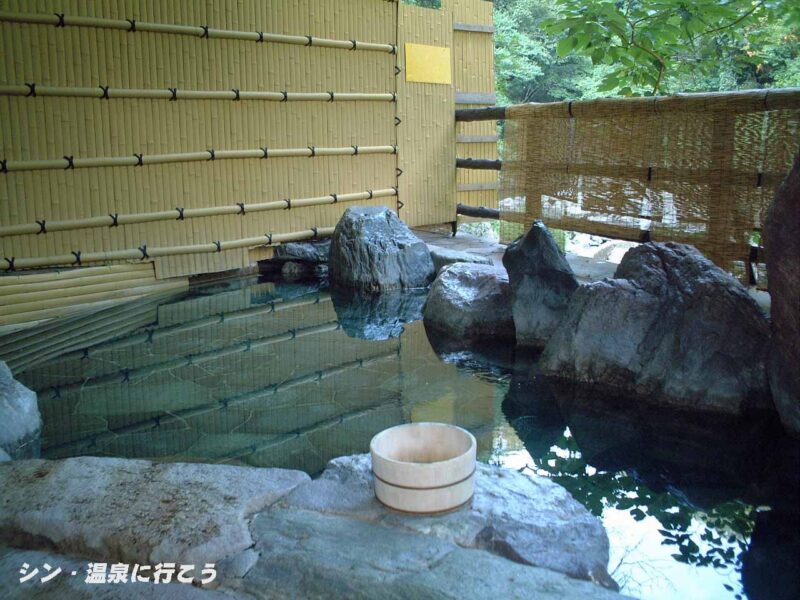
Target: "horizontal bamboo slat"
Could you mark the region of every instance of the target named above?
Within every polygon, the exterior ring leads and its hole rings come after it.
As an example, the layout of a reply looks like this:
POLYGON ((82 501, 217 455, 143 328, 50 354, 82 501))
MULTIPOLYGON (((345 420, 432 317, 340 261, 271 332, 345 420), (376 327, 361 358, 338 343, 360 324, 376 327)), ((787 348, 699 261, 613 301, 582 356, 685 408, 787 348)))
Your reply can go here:
POLYGON ((1 268, 7 271, 55 265, 80 265, 84 262, 100 262, 124 260, 142 260, 159 257, 210 253, 261 245, 313 239, 330 236, 333 232, 333 227, 326 228, 313 228, 303 231, 279 234, 268 233, 262 236, 181 246, 169 246, 149 248, 145 245, 135 249, 130 249, 100 252, 82 253, 76 250, 69 254, 24 258, 4 257, 5 264, 1 268))
POLYGON ((397 146, 392 145, 374 146, 362 146, 354 145, 349 147, 329 148, 310 146, 303 148, 283 148, 273 149, 265 147, 241 150, 218 150, 212 149, 194 152, 146 155, 142 154, 134 154, 130 156, 77 158, 73 156, 65 156, 60 159, 31 160, 19 161, 0 160, 0 173, 53 169, 68 170, 81 168, 126 166, 135 167, 157 164, 203 161, 212 161, 228 159, 264 159, 284 157, 357 156, 363 154, 397 154, 397 146))
POLYGON ((114 88, 100 85, 92 87, 46 86, 29 83, 22 85, 0 85, 0 96, 47 97, 67 97, 109 99, 162 99, 170 101, 183 100, 224 100, 237 101, 256 100, 278 102, 309 101, 332 102, 355 101, 396 102, 395 92, 378 93, 337 92, 333 91, 317 92, 261 91, 249 91, 236 88, 228 90, 198 90, 180 89, 176 87, 161 89, 142 89, 114 88))
MULTIPOLYGON (((16 286, 21 285, 26 286, 38 283, 52 282, 65 287, 71 285, 66 281, 77 278, 83 280, 87 277, 95 277, 115 275, 125 275, 130 277, 131 273, 138 271, 152 272, 152 265, 148 264, 132 263, 126 264, 87 267, 78 269, 69 269, 55 270, 37 273, 15 274, 8 273, 0 275, 0 290, 5 286, 16 286)), ((76 285, 82 285, 81 281, 76 285)))
POLYGON ((316 206, 393 196, 397 195, 396 187, 345 194, 333 194, 311 198, 287 199, 262 203, 238 203, 227 206, 196 208, 177 208, 173 210, 132 214, 116 214, 64 221, 51 221, 43 218, 36 223, 31 223, 0 227, 0 237, 19 235, 45 234, 49 232, 62 231, 99 227, 111 227, 148 222, 182 220, 190 218, 229 215, 240 215, 245 216, 250 213, 272 210, 281 210, 311 206, 316 206))
POLYGON ((0 11, 0 21, 29 24, 51 25, 57 28, 68 27, 86 27, 126 31, 131 33, 144 32, 193 36, 203 39, 227 39, 249 41, 260 43, 277 43, 311 47, 320 47, 356 51, 375 51, 396 54, 396 45, 388 43, 372 43, 353 40, 339 40, 303 35, 289 35, 270 33, 259 31, 242 31, 210 28, 206 25, 197 26, 146 22, 133 19, 114 19, 66 15, 66 14, 17 13, 0 11))

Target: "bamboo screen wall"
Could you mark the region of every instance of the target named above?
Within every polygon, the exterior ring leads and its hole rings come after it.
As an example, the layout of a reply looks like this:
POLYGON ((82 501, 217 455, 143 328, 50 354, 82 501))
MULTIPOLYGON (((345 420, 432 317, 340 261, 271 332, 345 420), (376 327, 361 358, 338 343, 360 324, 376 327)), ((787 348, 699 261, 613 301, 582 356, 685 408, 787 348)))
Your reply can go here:
POLYGON ((743 276, 743 265, 749 259, 752 234, 758 231, 775 191, 789 171, 800 146, 800 89, 689 95, 659 98, 613 99, 510 107, 506 114, 505 154, 501 174, 501 195, 508 210, 503 218, 529 224, 538 218, 552 227, 632 240, 677 241, 693 244, 721 267, 743 276))
MULTIPOLYGON (((495 89, 493 22, 492 4, 487 2, 466 2, 462 0, 453 0, 454 85, 456 92, 456 109, 492 106, 496 104, 495 89)), ((498 158, 497 143, 498 139, 495 122, 485 121, 456 123, 457 156, 493 160, 498 158)), ((457 173, 457 201, 465 205, 493 207, 497 206, 498 177, 496 171, 459 169, 457 173)))
MULTIPOLYGON (((239 268, 264 255, 264 244, 327 235, 349 203, 389 205, 412 225, 452 221, 455 213, 454 86, 405 82, 403 45, 408 41, 453 48, 454 21, 480 25, 491 17, 491 4, 477 0, 450 0, 438 11, 379 0, 218 1, 144 0, 80 2, 76 0, 0 0, 0 254, 2 270, 129 261, 153 261, 158 278, 239 268)), ((479 63, 470 49, 454 50, 454 72, 492 72, 492 61, 479 63)), ((463 48, 480 38, 485 62, 486 33, 470 33, 463 48)))

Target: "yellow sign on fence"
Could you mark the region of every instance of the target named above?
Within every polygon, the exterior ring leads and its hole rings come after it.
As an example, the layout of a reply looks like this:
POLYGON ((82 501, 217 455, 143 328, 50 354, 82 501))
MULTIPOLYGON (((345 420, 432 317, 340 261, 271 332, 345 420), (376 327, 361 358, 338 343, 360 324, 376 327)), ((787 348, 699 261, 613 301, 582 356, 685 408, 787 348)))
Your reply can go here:
POLYGON ((452 81, 451 66, 451 48, 409 43, 405 43, 406 81, 411 82, 431 83, 451 85, 452 81))

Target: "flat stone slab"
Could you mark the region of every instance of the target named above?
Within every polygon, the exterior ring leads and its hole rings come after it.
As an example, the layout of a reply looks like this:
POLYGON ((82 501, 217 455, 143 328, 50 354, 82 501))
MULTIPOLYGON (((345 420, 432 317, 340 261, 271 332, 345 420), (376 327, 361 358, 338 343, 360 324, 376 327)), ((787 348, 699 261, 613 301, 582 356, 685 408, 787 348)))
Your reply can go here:
POLYGON ((233 559, 253 545, 249 529, 249 516, 271 505, 298 485, 311 480, 304 472, 281 469, 258 469, 225 465, 175 463, 158 464, 147 461, 110 458, 79 457, 55 461, 33 460, 13 461, 0 464, 0 543, 18 548, 45 549, 110 562, 154 564, 165 562, 201 564, 233 559))
POLYGON ((521 565, 481 550, 464 549, 449 541, 377 523, 360 521, 345 517, 305 510, 272 508, 254 518, 252 529, 260 559, 243 580, 228 583, 225 590, 257 598, 337 598, 360 599, 449 598, 534 598, 546 599, 587 598, 593 599, 620 598, 618 594, 588 582, 579 581, 549 570, 521 565))
POLYGON ((455 263, 460 262, 478 264, 493 265, 492 259, 486 256, 430 244, 428 245, 436 274, 445 266, 455 263))
POLYGON ((0 547, 0 586, 4 600, 33 600, 42 599, 73 600, 105 599, 110 600, 160 600, 223 600, 231 597, 223 593, 182 583, 120 583, 86 584, 85 580, 89 561, 39 551, 0 547), (29 566, 29 573, 38 568, 38 574, 28 581, 20 582, 20 569, 26 562, 29 566), (42 577, 50 574, 58 568, 62 571, 49 581, 41 582, 42 577), (53 569, 48 573, 44 567, 46 563, 53 569), (72 571, 76 572, 75 576, 70 575, 72 571))
POLYGON ((590 580, 613 589, 618 588, 606 570, 609 557, 609 541, 601 522, 591 514, 562 487, 544 477, 533 477, 499 467, 478 463, 475 484, 475 495, 470 505, 449 514, 431 517, 407 515, 387 509, 375 499, 372 485, 371 460, 368 454, 333 459, 319 479, 300 485, 278 503, 276 507, 308 510, 370 522, 383 527, 422 534, 466 548, 482 549, 519 563, 550 569, 576 578, 590 580))

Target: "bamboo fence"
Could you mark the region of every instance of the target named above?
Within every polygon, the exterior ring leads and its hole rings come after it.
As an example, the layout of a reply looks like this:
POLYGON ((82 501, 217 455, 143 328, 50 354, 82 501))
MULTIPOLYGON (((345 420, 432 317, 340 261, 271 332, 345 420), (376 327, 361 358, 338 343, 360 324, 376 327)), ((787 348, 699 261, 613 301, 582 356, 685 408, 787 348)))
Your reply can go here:
POLYGON ((529 224, 540 219, 551 227, 640 241, 678 241, 693 244, 717 264, 745 279, 754 243, 775 190, 788 173, 800 147, 800 88, 702 94, 682 94, 668 97, 595 100, 512 106, 506 109, 506 149, 502 165, 500 198, 509 199, 501 218, 529 224))
MULTIPOLYGON (((440 11, 374 0, 271 2, 231 0, 202 4, 193 1, 96 3, 5 0, 0 19, 0 272, 149 261, 158 279, 240 269, 269 254, 268 243, 322 237, 337 221, 348 202, 390 205, 412 226, 453 221, 456 201, 454 98, 486 94, 493 77, 490 4, 477 0, 445 0, 440 11), (424 44, 453 50, 453 85, 406 82, 405 43, 424 44)), ((95 301, 127 278, 100 280, 87 279, 76 285, 99 286, 73 296, 95 301)), ((494 138, 485 136, 458 143, 478 144, 480 157, 494 158, 494 138)), ((45 294, 46 286, 30 289, 45 294)))

